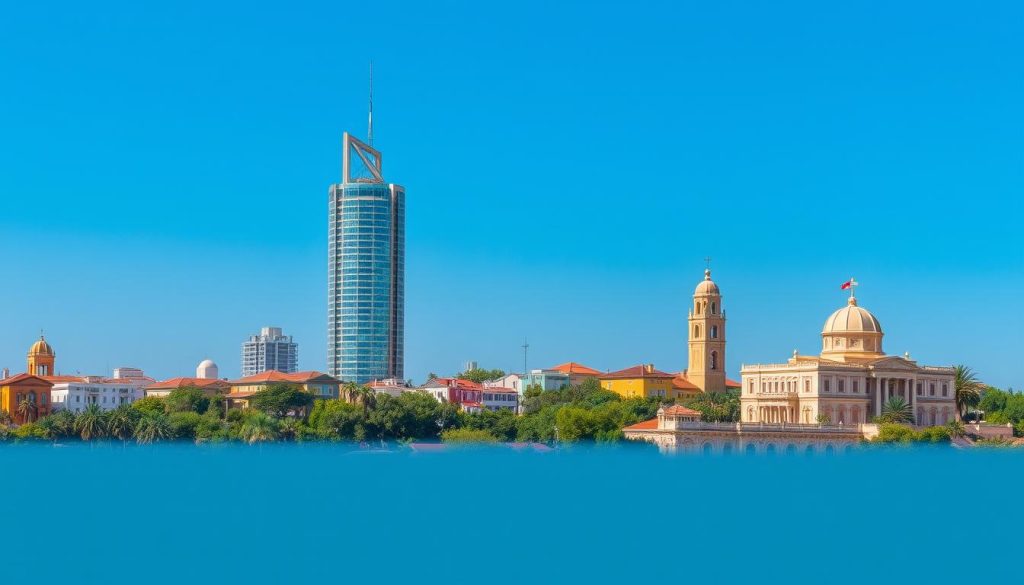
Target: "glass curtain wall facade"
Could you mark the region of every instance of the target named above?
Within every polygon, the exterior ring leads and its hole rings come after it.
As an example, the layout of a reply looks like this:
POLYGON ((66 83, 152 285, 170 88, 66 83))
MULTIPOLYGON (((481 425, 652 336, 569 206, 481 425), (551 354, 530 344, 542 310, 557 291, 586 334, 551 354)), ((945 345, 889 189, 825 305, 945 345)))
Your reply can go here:
POLYGON ((346 382, 362 383, 382 379, 404 377, 404 189, 397 185, 385 184, 380 174, 380 154, 371 148, 346 134, 342 183, 331 186, 329 193, 328 373, 346 382), (355 177, 352 170, 358 162, 366 163, 370 177, 355 177))

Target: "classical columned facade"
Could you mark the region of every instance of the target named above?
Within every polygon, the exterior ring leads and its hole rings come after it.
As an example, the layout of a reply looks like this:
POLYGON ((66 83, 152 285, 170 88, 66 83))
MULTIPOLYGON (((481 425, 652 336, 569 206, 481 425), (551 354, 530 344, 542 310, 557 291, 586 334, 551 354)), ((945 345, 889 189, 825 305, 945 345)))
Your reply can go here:
POLYGON ((918 425, 942 425, 957 418, 953 393, 954 368, 921 366, 906 354, 902 357, 885 355, 882 349, 883 332, 879 322, 870 312, 858 306, 856 297, 851 295, 846 307, 839 309, 828 318, 822 332, 822 351, 820 356, 803 356, 796 352, 786 363, 749 365, 742 366, 741 417, 742 422, 815 424, 826 423, 847 425, 865 423, 880 415, 889 400, 898 399, 909 405, 918 425))

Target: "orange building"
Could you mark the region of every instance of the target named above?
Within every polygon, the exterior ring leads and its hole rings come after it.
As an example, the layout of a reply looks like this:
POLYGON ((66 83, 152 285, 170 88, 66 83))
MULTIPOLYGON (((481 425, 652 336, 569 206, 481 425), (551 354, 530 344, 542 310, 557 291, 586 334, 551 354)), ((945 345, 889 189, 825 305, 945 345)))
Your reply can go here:
POLYGON ((39 376, 23 373, 0 381, 0 410, 10 414, 15 424, 22 424, 37 420, 41 417, 49 415, 51 406, 50 392, 53 383, 39 376))
POLYGON ((571 385, 578 385, 587 379, 594 378, 598 378, 602 373, 597 370, 575 362, 569 362, 557 365, 550 369, 561 372, 569 376, 569 381, 571 385))
POLYGON ((332 376, 316 371, 307 371, 292 373, 284 373, 272 370, 230 381, 230 393, 225 396, 230 406, 235 407, 247 408, 249 400, 256 393, 274 385, 281 384, 291 385, 302 391, 308 392, 318 399, 339 399, 341 382, 332 376))

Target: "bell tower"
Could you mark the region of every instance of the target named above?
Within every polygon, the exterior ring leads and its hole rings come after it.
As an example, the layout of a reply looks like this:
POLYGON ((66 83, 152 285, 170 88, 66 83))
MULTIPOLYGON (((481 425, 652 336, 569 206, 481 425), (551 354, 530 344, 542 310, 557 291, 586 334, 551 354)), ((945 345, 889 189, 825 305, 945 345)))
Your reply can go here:
POLYGON ((695 290, 688 320, 689 358, 689 366, 685 377, 704 392, 726 392, 725 357, 726 336, 725 323, 725 314, 722 307, 722 298, 719 288, 711 279, 711 270, 707 267, 704 280, 698 284, 695 290))
POLYGON ((36 376, 54 376, 55 354, 52 347, 41 334, 39 340, 32 345, 27 356, 27 373, 36 376))

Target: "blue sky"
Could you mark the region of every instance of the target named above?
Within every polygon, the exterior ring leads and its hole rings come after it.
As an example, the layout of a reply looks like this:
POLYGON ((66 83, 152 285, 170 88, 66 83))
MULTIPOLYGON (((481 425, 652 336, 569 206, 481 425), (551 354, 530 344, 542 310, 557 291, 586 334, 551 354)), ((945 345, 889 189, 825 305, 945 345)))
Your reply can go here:
POLYGON ((263 325, 281 326, 300 341, 300 367, 325 370, 327 187, 338 178, 341 132, 366 133, 366 62, 375 61, 375 136, 388 178, 408 189, 407 377, 454 372, 472 358, 484 366, 520 369, 523 338, 529 338, 531 368, 572 360, 607 370, 648 362, 672 371, 686 367, 685 309, 710 254, 728 317, 728 370, 735 377, 741 363, 781 361, 795 349, 816 354, 824 318, 846 301, 838 284, 857 276, 861 304, 876 313, 886 331, 885 350, 932 364, 968 363, 994 385, 1024 387, 1017 361, 1024 346, 1024 247, 1019 239, 1024 183, 1024 9, 1017 3, 636 2, 632 3, 472 2, 90 3, 43 2, 10 5, 0 23, 0 315, 0 363, 18 372, 40 327, 56 347, 60 371, 98 374, 118 365, 140 366, 158 378, 190 374, 201 358, 215 358, 226 376, 238 375, 240 342, 263 325))

